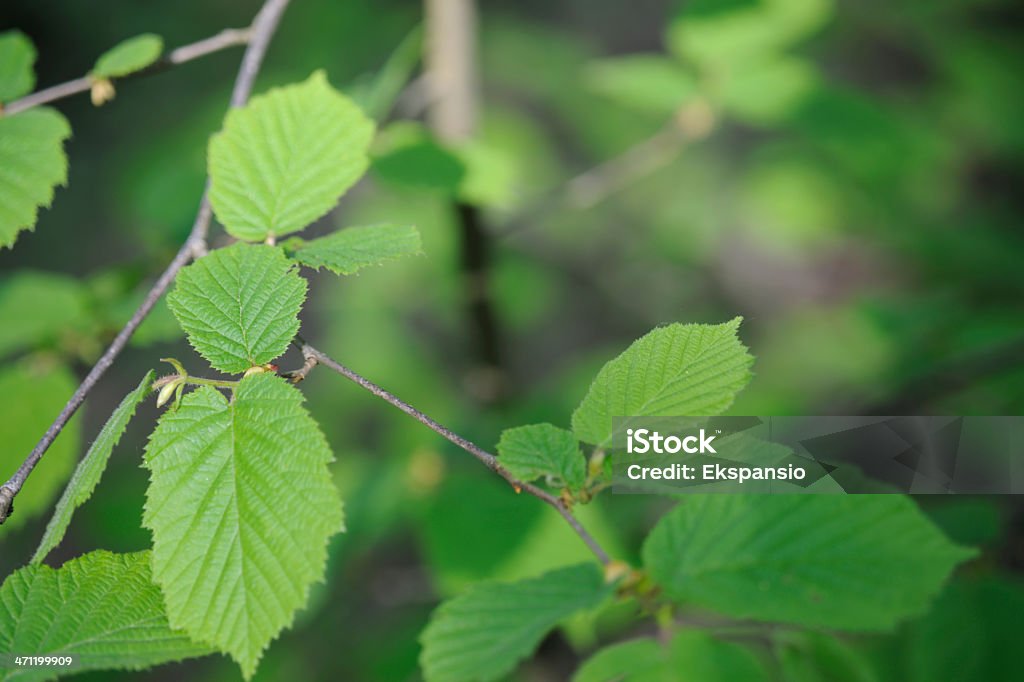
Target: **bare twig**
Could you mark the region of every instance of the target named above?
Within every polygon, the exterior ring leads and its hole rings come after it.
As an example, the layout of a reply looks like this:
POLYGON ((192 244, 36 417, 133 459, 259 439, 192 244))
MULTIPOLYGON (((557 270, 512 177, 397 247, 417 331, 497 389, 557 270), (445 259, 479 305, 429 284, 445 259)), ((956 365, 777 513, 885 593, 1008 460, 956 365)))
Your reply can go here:
POLYGON ((608 564, 611 560, 608 554, 588 531, 583 527, 567 505, 559 498, 532 484, 518 480, 500 464, 497 457, 439 423, 386 390, 347 367, 339 363, 307 343, 302 343, 300 347, 306 362, 303 368, 291 376, 305 376, 317 365, 323 365, 350 380, 415 419, 476 458, 489 469, 506 480, 517 493, 525 491, 556 509, 585 543, 602 564, 608 564))
MULTIPOLYGON (((208 197, 208 185, 202 197, 196 219, 188 238, 170 264, 150 290, 140 306, 91 370, 42 438, 12 477, 0 487, 0 524, 9 516, 14 499, 41 458, 102 376, 123 349, 132 335, 174 280, 179 270, 206 251, 206 240, 212 212, 208 197)), ((269 44, 289 0, 266 0, 253 22, 248 32, 250 39, 235 82, 230 101, 232 107, 240 107, 247 101, 269 44)))
MULTIPOLYGON (((148 67, 124 77, 110 80, 118 81, 159 72, 171 67, 197 59, 222 50, 247 44, 253 31, 250 27, 246 29, 226 29, 213 36, 175 49, 148 67)), ((93 79, 85 76, 32 93, 5 106, 3 110, 4 114, 13 114, 77 94, 90 91, 93 85, 93 79)))

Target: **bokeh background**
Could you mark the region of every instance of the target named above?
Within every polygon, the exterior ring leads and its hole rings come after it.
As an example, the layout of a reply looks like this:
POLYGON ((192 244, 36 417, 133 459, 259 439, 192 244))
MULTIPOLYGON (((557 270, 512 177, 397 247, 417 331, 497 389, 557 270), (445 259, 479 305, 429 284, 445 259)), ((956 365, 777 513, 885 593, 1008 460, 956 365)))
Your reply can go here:
MULTIPOLYGON (((301 333, 327 352, 476 442, 492 448, 502 428, 541 420, 564 425, 599 366, 653 326, 670 321, 718 322, 743 314, 742 338, 756 356, 755 377, 732 414, 1024 414, 1024 235, 1020 222, 1024 173, 1024 8, 1010 0, 764 0, 480 2, 480 122, 475 135, 454 147, 434 140, 425 121, 431 103, 419 73, 419 2, 302 0, 289 7, 257 88, 296 81, 323 67, 335 85, 358 98, 381 125, 371 172, 310 234, 375 222, 412 222, 423 234, 425 255, 345 278, 313 274, 301 333)), ((57 104, 72 123, 69 185, 0 264, 0 477, 13 471, 189 232, 204 181, 206 141, 219 127, 241 51, 236 49, 119 86, 116 100, 97 110, 84 95, 57 104)), ((348 532, 333 539, 328 576, 296 623, 268 652, 257 679, 418 680, 416 639, 436 601, 479 579, 523 577, 588 555, 556 515, 535 500, 519 498, 475 462, 408 418, 336 376, 315 371, 302 387, 338 458, 333 470, 345 498, 348 532)), ((918 500, 952 537, 985 550, 924 617, 889 635, 850 640, 867 680, 1011 680, 1020 669, 1010 653, 1023 634, 1023 505, 1009 497, 918 500)), ((236 0, 180 0, 175 3, 4 1, 0 29, 20 28, 37 44, 40 87, 81 76, 107 47, 138 33, 156 31, 170 48, 248 23, 260 3, 236 0)), ((162 305, 104 379, 18 499, 22 510, 0 529, 0 576, 26 563, 46 523, 46 509, 112 408, 162 356, 177 356, 196 374, 208 374, 162 305)), ((52 564, 94 548, 135 551, 150 545, 140 521, 146 478, 139 455, 157 413, 151 402, 140 408, 93 499, 81 509, 52 564)), ((626 614, 612 612, 551 635, 517 679, 564 680, 596 644, 634 631, 626 614)), ((635 558, 642 537, 666 506, 660 500, 605 497, 580 514, 615 554, 635 558)), ((215 657, 143 672, 91 678, 237 680, 237 667, 215 657)))

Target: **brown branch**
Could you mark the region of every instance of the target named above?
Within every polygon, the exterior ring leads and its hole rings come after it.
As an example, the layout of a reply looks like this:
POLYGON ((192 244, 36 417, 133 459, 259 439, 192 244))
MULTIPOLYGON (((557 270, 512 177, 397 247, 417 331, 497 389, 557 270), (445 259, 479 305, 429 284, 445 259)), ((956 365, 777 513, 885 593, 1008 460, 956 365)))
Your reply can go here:
MULTIPOLYGON (((212 210, 208 200, 208 183, 202 197, 196 219, 190 234, 175 257, 148 293, 140 306, 91 370, 42 438, 16 472, 0 488, 0 523, 4 522, 11 512, 13 500, 41 458, 102 376, 123 349, 132 335, 174 280, 179 270, 192 260, 204 254, 212 210)), ((250 38, 233 89, 230 102, 232 107, 240 107, 247 101, 270 41, 290 0, 266 0, 248 31, 250 38)))
POLYGON ((415 419, 476 458, 486 467, 506 480, 517 493, 525 491, 556 509, 585 543, 602 564, 608 565, 612 559, 595 539, 580 523, 571 510, 561 499, 534 485, 517 479, 500 464, 497 457, 439 423, 386 390, 308 344, 303 342, 300 346, 306 362, 301 370, 291 374, 293 378, 297 376, 305 377, 317 365, 323 365, 350 380, 415 419))
MULTIPOLYGON (((172 67, 233 47, 247 44, 252 34, 252 28, 245 29, 226 29, 213 36, 175 49, 149 66, 126 76, 110 80, 115 82, 160 72, 172 67)), ((4 106, 3 113, 9 115, 91 90, 94 81, 89 75, 37 91, 4 106)))

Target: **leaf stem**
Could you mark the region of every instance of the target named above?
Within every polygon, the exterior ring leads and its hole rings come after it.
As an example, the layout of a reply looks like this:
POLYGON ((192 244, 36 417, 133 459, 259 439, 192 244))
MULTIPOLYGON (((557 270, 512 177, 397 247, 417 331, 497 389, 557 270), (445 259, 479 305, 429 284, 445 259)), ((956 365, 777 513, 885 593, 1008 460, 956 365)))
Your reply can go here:
POLYGON ((291 374, 293 380, 297 376, 305 377, 317 364, 322 365, 343 376, 410 416, 478 459, 486 467, 506 480, 517 493, 524 491, 552 506, 567 522, 603 565, 608 565, 612 559, 597 541, 582 525, 572 512, 570 507, 561 499, 530 483, 518 480, 500 464, 497 457, 449 429, 384 389, 305 342, 297 342, 306 361, 302 370, 291 374))
MULTIPOLYGON (((195 258, 201 257, 206 251, 206 239, 212 214, 208 196, 209 182, 207 182, 191 232, 177 254, 147 294, 142 303, 87 375, 48 430, 23 463, 7 482, 0 486, 0 525, 9 515, 13 501, 38 462, 125 346, 132 335, 166 291, 180 270, 195 258)), ((233 89, 230 102, 230 107, 241 107, 248 99, 271 39, 290 0, 266 0, 248 30, 248 44, 233 89)))
POLYGON ((218 380, 192 376, 191 375, 186 378, 185 383, 191 385, 202 386, 206 386, 235 389, 240 382, 236 380, 218 380))
POLYGON ((239 385, 239 380, 223 380, 206 378, 189 375, 166 375, 153 382, 151 387, 151 391, 157 391, 168 384, 179 381, 187 385, 235 389, 239 385))

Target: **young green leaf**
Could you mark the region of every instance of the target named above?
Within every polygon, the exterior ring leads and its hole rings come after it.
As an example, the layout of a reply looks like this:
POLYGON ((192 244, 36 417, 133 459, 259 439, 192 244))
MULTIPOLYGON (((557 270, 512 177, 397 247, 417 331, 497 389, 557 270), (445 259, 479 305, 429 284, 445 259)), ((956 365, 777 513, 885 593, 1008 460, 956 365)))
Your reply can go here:
POLYGON ((306 281, 296 273, 294 266, 278 248, 265 245, 236 244, 213 252, 179 272, 174 290, 168 297, 168 304, 187 335, 190 343, 214 368, 230 373, 241 373, 253 366, 266 364, 284 353, 299 328, 298 314, 306 295, 306 281))
POLYGON ((10 102, 29 93, 33 89, 35 82, 33 67, 36 57, 36 51, 32 43, 22 32, 15 30, 0 33, 0 103, 10 102))
POLYGON ((708 416, 722 413, 733 401, 735 396, 749 381, 752 358, 736 336, 741 317, 729 322, 717 325, 691 324, 674 324, 655 329, 635 342, 625 351, 602 368, 572 418, 573 430, 579 440, 602 447, 609 445, 613 439, 613 417, 688 416, 708 416))
POLYGON ((508 429, 503 432, 497 447, 499 454, 499 463, 517 478, 524 481, 531 481, 543 476, 558 477, 569 490, 579 490, 586 482, 586 463, 575 437, 571 432, 548 424, 537 424, 508 429))
POLYGON ((212 653, 209 647, 192 642, 186 635, 169 628, 160 592, 151 579, 150 552, 116 554, 104 551, 95 551, 67 562, 59 570, 43 565, 28 566, 11 573, 0 589, 0 642, 0 678, 33 681, 54 679, 67 671, 55 666, 14 667, 13 656, 74 656, 76 672, 107 669, 137 669, 212 653))
POLYGON ((152 64, 159 58, 163 50, 163 41, 160 36, 153 34, 143 34, 123 41, 101 55, 89 75, 95 79, 107 79, 125 76, 143 69, 152 64))
POLYGON ((975 551, 951 543, 906 497, 897 495, 857 496, 796 496, 694 495, 663 518, 645 541, 643 557, 651 576, 671 598, 715 610, 732 617, 793 623, 806 626, 863 631, 889 629, 900 620, 921 613, 957 564, 971 557, 975 551))
MULTIPOLYGON (((0 369, 0 471, 14 472, 50 424, 53 415, 60 411, 77 386, 75 378, 67 368, 59 364, 51 365, 23 362, 9 365, 0 369)), ((80 421, 76 417, 66 425, 45 456, 40 461, 14 501, 14 512, 0 528, 0 537, 49 508, 73 469, 80 442, 80 421)))
POLYGON ((128 394, 111 415, 87 453, 81 461, 56 506, 53 516, 50 520, 38 547, 32 559, 33 564, 40 563, 52 549, 59 545, 65 533, 75 509, 89 499, 98 484, 112 452, 139 404, 146 398, 155 372, 150 371, 134 391, 128 394))
POLYGON ((265 646, 284 628, 290 625, 296 611, 306 603, 310 586, 324 576, 327 539, 342 529, 342 506, 327 466, 333 458, 324 436, 302 405, 302 394, 282 378, 267 372, 243 377, 231 402, 215 389, 206 386, 184 396, 177 411, 165 411, 146 448, 144 465, 152 472, 142 523, 152 531, 154 578, 164 592, 170 624, 186 630, 195 640, 212 643, 238 661, 246 678, 252 677, 265 646))
POLYGON ((292 257, 301 264, 314 268, 326 268, 336 274, 350 275, 363 268, 421 252, 421 242, 419 232, 413 225, 376 225, 345 228, 327 236, 304 243, 296 249, 292 257))
POLYGON ((368 164, 367 153, 375 125, 352 102, 331 87, 322 71, 317 71, 305 82, 271 90, 266 94, 253 98, 247 106, 229 112, 222 131, 212 138, 209 149, 210 199, 218 219, 234 237, 245 240, 259 241, 301 230, 334 207, 340 197, 364 172, 368 164))
POLYGON ((613 585, 605 583, 602 573, 596 564, 581 564, 549 572, 536 578, 505 584, 476 584, 462 594, 442 604, 434 613, 421 638, 423 646, 420 662, 427 682, 485 682, 502 678, 535 649, 545 635, 560 622, 575 613, 597 607, 613 592, 613 585))
POLYGON ((39 207, 48 207, 53 199, 55 186, 66 184, 68 166, 63 144, 71 133, 70 125, 61 114, 47 107, 39 107, 11 116, 0 116, 0 248, 13 246, 19 231, 34 229, 39 207))
POLYGON ((757 657, 748 649, 738 644, 721 641, 699 631, 689 630, 678 633, 666 646, 647 638, 629 641, 604 648, 585 662, 573 677, 573 682, 609 682, 613 680, 628 680, 632 682, 762 682, 769 679, 757 657))

